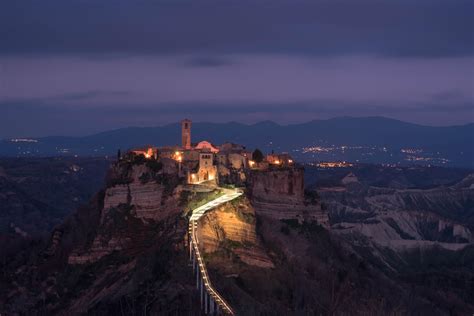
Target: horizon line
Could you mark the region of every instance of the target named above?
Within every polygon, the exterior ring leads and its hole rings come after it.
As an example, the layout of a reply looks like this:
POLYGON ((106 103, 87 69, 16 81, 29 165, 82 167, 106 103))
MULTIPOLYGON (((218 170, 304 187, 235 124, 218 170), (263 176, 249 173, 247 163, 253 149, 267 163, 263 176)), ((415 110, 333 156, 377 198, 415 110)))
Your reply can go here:
MULTIPOLYGON (((406 124, 423 127, 442 128, 462 127, 474 124, 474 121, 462 124, 446 125, 429 125, 411 122, 384 116, 349 116, 339 116, 323 119, 314 119, 303 122, 283 124, 270 120, 263 120, 252 123, 245 123, 237 121, 230 121, 214 122, 197 120, 197 121, 190 119, 194 124, 211 124, 218 125, 237 124, 247 126, 253 126, 264 123, 270 123, 280 127, 285 127, 294 126, 326 121, 346 119, 382 119, 406 124)), ((180 121, 151 126, 133 126, 133 125, 114 128, 96 132, 79 135, 58 135, 36 136, 27 136, 5 137, 0 138, 2 140, 7 140, 17 138, 29 138, 34 139, 62 137, 75 138, 89 137, 106 133, 125 129, 146 128, 161 128, 180 124, 180 121)))

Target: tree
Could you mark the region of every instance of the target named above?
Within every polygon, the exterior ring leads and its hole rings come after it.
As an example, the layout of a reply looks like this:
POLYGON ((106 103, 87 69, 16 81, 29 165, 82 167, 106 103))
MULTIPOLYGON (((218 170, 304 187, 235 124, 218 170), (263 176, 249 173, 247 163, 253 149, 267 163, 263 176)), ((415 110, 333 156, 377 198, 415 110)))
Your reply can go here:
POLYGON ((117 156, 117 160, 121 160, 121 151, 122 150, 118 149, 117 156))
POLYGON ((259 149, 255 149, 255 150, 252 155, 252 160, 258 163, 259 163, 263 161, 264 157, 263 153, 259 149))

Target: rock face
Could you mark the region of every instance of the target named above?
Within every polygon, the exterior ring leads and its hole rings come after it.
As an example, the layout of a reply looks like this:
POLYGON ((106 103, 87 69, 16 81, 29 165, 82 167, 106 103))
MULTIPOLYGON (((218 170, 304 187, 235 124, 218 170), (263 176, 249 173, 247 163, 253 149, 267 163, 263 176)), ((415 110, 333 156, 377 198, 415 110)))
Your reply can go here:
POLYGON ((127 204, 131 198, 129 189, 130 185, 126 184, 124 185, 117 185, 106 189, 104 200, 104 207, 101 213, 101 221, 102 223, 109 209, 117 207, 122 204, 127 204))
POLYGON ((164 194, 165 188, 164 186, 155 182, 145 183, 133 183, 126 185, 118 185, 107 189, 105 194, 104 207, 102 214, 103 218, 111 208, 117 207, 122 204, 128 204, 132 207, 136 217, 145 220, 160 220, 177 211, 176 206, 177 208, 175 197, 180 194, 181 187, 176 189, 169 197, 164 194))
POLYGON ((126 171, 124 166, 114 166, 112 172, 113 176, 108 182, 119 183, 108 187, 105 191, 103 206, 100 216, 100 226, 97 234, 90 245, 75 250, 69 257, 69 264, 79 264, 92 263, 115 251, 120 251, 129 247, 135 237, 130 235, 127 228, 134 221, 138 221, 146 225, 164 220, 169 217, 180 213, 179 198, 182 189, 180 185, 175 186, 165 185, 159 181, 164 174, 154 174, 145 164, 137 165, 128 166, 126 171), (116 227, 123 223, 124 229, 117 235, 109 232, 117 232, 116 227), (126 222, 117 224, 117 218, 124 217, 126 222), (121 182, 129 182, 124 184, 121 182))
POLYGON ((268 202, 272 203, 278 201, 283 204, 302 204, 304 201, 304 169, 290 169, 279 169, 264 171, 257 171, 251 172, 249 183, 249 192, 253 199, 260 202, 268 202))
POLYGON ((87 314, 96 315, 144 314, 157 315, 167 314, 180 315, 195 315, 199 313, 199 302, 194 297, 195 280, 189 276, 188 257, 184 247, 184 237, 187 231, 187 222, 181 211, 181 187, 174 174, 169 176, 157 162, 123 160, 110 168, 107 178, 107 186, 92 199, 89 204, 80 208, 55 229, 49 241, 37 242, 24 250, 18 249, 16 254, 12 252, 12 260, 6 264, 2 261, 0 280, 0 314, 4 315, 83 315, 87 314), (29 260, 17 260, 23 257, 29 260))
POLYGON ((300 168, 279 168, 272 170, 255 170, 250 173, 247 188, 252 204, 255 208, 257 214, 277 219, 297 219, 298 221, 309 220, 315 220, 322 225, 327 227, 329 220, 326 212, 322 210, 320 205, 317 200, 306 197, 304 189, 304 169, 300 168))
POLYGON ((243 167, 244 167, 244 162, 241 155, 236 154, 233 160, 230 159, 234 154, 230 154, 228 160, 226 155, 225 157, 225 163, 219 163, 217 166, 217 172, 219 176, 219 184, 231 184, 241 186, 245 185, 246 177, 245 171, 243 167))
POLYGON ((200 220, 200 224, 198 230, 198 238, 200 242, 200 246, 203 252, 209 254, 225 249, 229 250, 237 257, 246 264, 263 268, 272 268, 273 264, 261 245, 256 233, 255 222, 255 213, 248 200, 244 197, 237 200, 233 203, 227 203, 208 213, 200 220))
POLYGON ((388 246, 393 249, 408 249, 421 246, 437 245, 449 249, 459 249, 474 242, 473 229, 474 223, 470 214, 474 200, 474 191, 470 186, 470 182, 466 179, 451 187, 439 187, 432 189, 397 189, 360 186, 342 190, 325 190, 320 192, 324 201, 328 204, 332 223, 332 228, 337 232, 345 234, 361 234, 381 245, 388 246))

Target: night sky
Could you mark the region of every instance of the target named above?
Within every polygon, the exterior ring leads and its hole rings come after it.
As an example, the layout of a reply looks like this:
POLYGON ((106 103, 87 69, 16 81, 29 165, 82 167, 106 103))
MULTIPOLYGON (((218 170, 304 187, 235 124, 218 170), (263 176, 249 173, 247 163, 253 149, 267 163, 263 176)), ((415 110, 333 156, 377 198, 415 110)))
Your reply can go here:
POLYGON ((0 138, 16 136, 81 135, 127 126, 154 126, 178 121, 185 116, 197 121, 236 121, 250 123, 268 119, 284 124, 342 116, 384 116, 427 125, 465 124, 474 121, 474 1, 450 0, 396 0, 358 0, 298 1, 232 0, 105 1, 46 0, 20 1, 0 1, 0 138))

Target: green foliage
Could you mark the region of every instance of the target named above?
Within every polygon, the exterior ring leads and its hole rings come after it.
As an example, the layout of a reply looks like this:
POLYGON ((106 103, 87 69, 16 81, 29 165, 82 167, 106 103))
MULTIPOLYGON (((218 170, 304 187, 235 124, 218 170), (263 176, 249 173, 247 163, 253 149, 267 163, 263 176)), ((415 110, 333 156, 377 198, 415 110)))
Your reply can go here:
POLYGON ((236 217, 242 221, 246 223, 253 224, 255 223, 255 217, 253 214, 244 212, 237 208, 235 211, 236 217))
POLYGON ((343 209, 337 212, 332 212, 330 215, 331 224, 343 222, 355 223, 366 222, 372 218, 375 217, 375 213, 373 212, 357 213, 349 211, 348 212, 346 207, 343 208, 343 209))
POLYGON ((262 162, 264 158, 264 156, 261 150, 257 149, 255 149, 252 155, 252 160, 258 163, 262 162))
POLYGON ((147 161, 147 160, 144 155, 134 155, 132 158, 132 164, 136 165, 140 165, 146 163, 147 161))
POLYGON ((197 208, 223 195, 223 192, 220 190, 215 190, 211 192, 196 192, 182 191, 180 198, 180 205, 184 207, 186 211, 187 210, 192 210, 197 208))
POLYGON ((227 249, 231 249, 242 248, 244 245, 240 242, 228 239, 226 239, 222 242, 222 246, 227 249))
POLYGON ((311 204, 316 204, 320 201, 320 197, 316 190, 305 190, 304 193, 305 199, 311 204))
POLYGON ((286 225, 282 226, 280 229, 281 232, 286 235, 289 235, 290 231, 290 228, 296 231, 300 234, 303 234, 308 236, 311 235, 317 235, 324 231, 325 231, 325 229, 315 221, 304 221, 301 223, 296 219, 281 219, 280 221, 286 225))
POLYGON ((297 219, 281 219, 280 221, 284 223, 289 227, 295 229, 299 228, 300 226, 300 225, 297 219))
POLYGON ((179 206, 185 206, 188 202, 190 195, 191 197, 191 192, 189 191, 181 191, 179 201, 179 206))
POLYGON ((159 161, 154 159, 150 159, 146 161, 146 166, 152 171, 156 173, 157 172, 161 171, 163 167, 163 164, 159 161))
POLYGON ((242 195, 230 201, 231 205, 235 207, 237 207, 242 201, 243 197, 242 195))
POLYGON ((311 222, 304 221, 301 226, 301 228, 300 232, 303 233, 315 233, 317 234, 325 231, 325 229, 315 221, 311 221, 311 222))
POLYGON ((235 184, 220 184, 220 187, 230 189, 235 189, 236 185, 235 187, 235 184))

